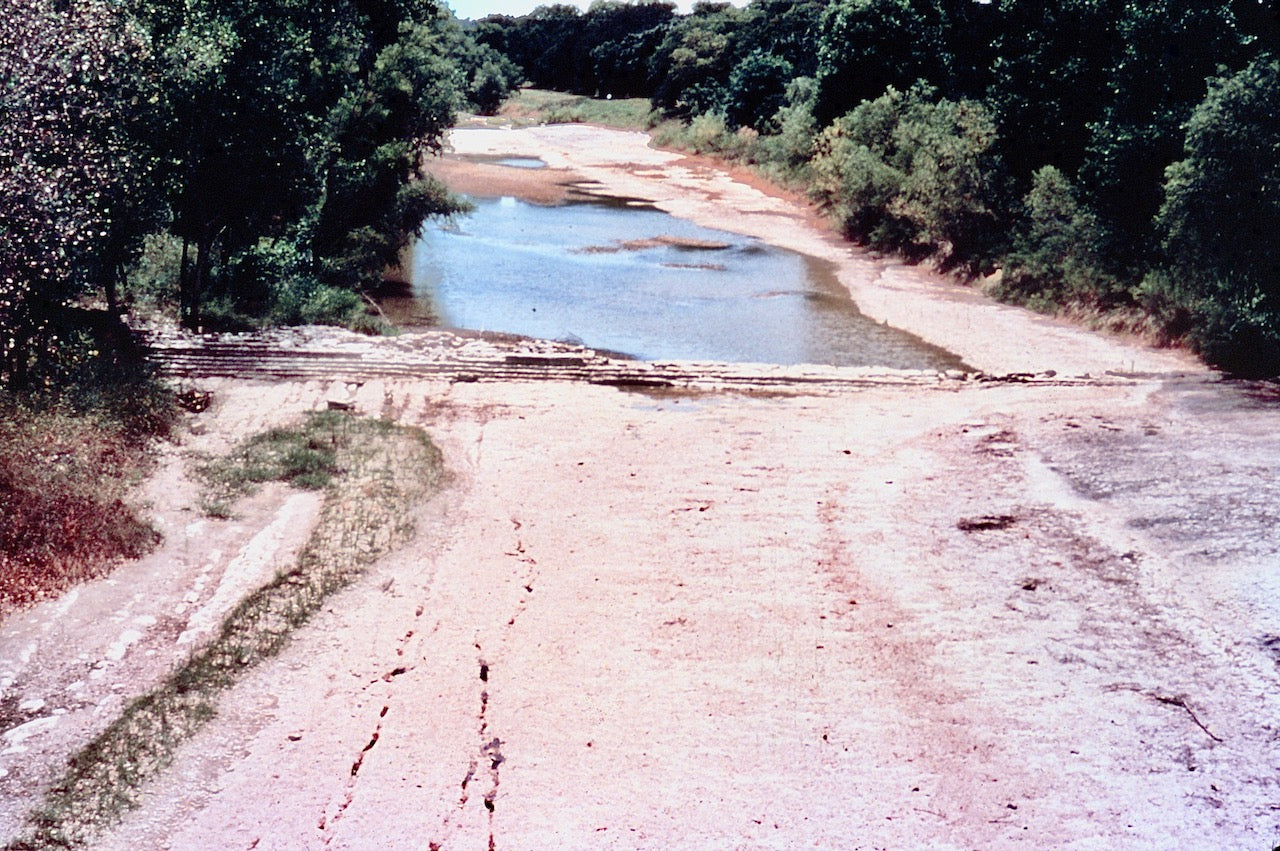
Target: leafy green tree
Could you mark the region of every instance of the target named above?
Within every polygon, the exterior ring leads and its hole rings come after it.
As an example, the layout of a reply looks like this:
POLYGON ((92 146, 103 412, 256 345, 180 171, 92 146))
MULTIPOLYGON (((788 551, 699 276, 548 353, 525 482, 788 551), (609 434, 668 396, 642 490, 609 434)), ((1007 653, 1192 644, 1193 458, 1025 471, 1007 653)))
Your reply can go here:
POLYGON ((516 33, 509 37, 510 41, 518 46, 518 50, 509 55, 520 65, 526 78, 537 87, 564 91, 581 92, 588 77, 587 63, 589 54, 580 45, 583 29, 582 14, 576 6, 564 4, 536 7, 533 12, 519 19, 516 33))
POLYGON ((1001 31, 1001 15, 995 2, 977 2, 973 0, 934 0, 942 22, 946 53, 952 58, 947 79, 938 84, 945 96, 951 99, 983 99, 992 83, 992 71, 999 52, 997 39, 1001 31))
POLYGON ((619 2, 615 0, 595 0, 582 19, 584 27, 581 46, 587 54, 589 72, 581 82, 580 92, 586 94, 628 96, 647 95, 649 91, 647 68, 648 60, 661 44, 675 15, 675 5, 665 0, 639 0, 635 2, 619 2))
POLYGON ((1274 56, 1280 55, 1280 5, 1274 0, 1231 0, 1230 5, 1238 26, 1254 55, 1268 53, 1274 56))
POLYGON ((1280 225, 1280 118, 1275 105, 1280 102, 1280 60, 1264 55, 1236 74, 1212 79, 1207 96, 1187 121, 1183 158, 1168 169, 1164 201, 1158 216, 1158 225, 1172 270, 1176 296, 1202 317, 1197 337, 1209 357, 1238 371, 1271 375, 1280 370, 1280 252, 1276 252, 1280 225))
POLYGON ((356 82, 331 115, 338 150, 326 173, 324 198, 315 230, 314 244, 324 281, 352 288, 365 288, 377 285, 386 266, 394 263, 408 239, 429 215, 456 210, 441 185, 419 178, 423 157, 428 151, 437 150, 460 102, 458 82, 447 54, 448 43, 433 22, 402 24, 399 38, 378 52, 367 77, 356 82))
POLYGON ((130 261, 156 212, 158 198, 152 187, 153 162, 137 144, 144 115, 136 103, 146 96, 147 44, 130 17, 108 0, 86 0, 65 6, 48 0, 3 0, 4 25, 0 27, 0 148, 0 383, 15 389, 50 381, 72 366, 74 343, 88 333, 87 315, 68 309, 79 296, 103 291, 112 300, 118 269, 130 261))
POLYGON ((823 13, 829 4, 829 0, 752 0, 743 12, 735 41, 738 55, 744 58, 756 53, 780 58, 792 65, 794 76, 812 77, 817 71, 817 46, 823 13))
MULTIPOLYGON (((167 162, 174 232, 184 240, 181 298, 185 322, 200 325, 202 304, 212 296, 240 312, 264 313, 284 282, 310 276, 330 285, 359 289, 373 285, 426 215, 453 209, 441 188, 420 182, 420 157, 438 144, 467 88, 494 56, 476 49, 449 14, 429 0, 340 0, 317 7, 303 0, 155 0, 143 6, 162 73, 159 146, 167 162), (462 70, 470 57, 479 67, 462 70)), ((490 79, 479 83, 497 89, 510 82, 490 79)), ((504 69, 494 65, 486 73, 499 78, 504 69)))
POLYGON ((786 102, 787 87, 794 78, 794 70, 790 62, 776 56, 754 51, 741 61, 731 72, 724 94, 724 109, 727 122, 732 127, 748 127, 763 133, 775 131, 779 128, 774 118, 786 102))
POLYGON ((1140 3, 1127 3, 1117 29, 1123 46, 1106 88, 1112 95, 1099 120, 1092 125, 1092 134, 1081 172, 1081 184, 1089 190, 1092 204, 1111 235, 1111 260, 1116 267, 1140 268, 1153 262, 1158 249, 1152 222, 1163 200, 1164 169, 1181 157, 1182 128, 1196 106, 1205 96, 1208 80, 1219 68, 1237 62, 1243 45, 1228 4, 1205 3, 1200 0, 1146 0, 1140 3))
POLYGON ((813 115, 813 102, 816 96, 816 83, 811 77, 797 77, 788 84, 783 107, 775 115, 777 133, 759 138, 759 146, 767 167, 775 171, 785 179, 807 183, 809 161, 814 149, 814 141, 819 129, 813 115))
POLYGON ((829 7, 823 19, 817 47, 818 66, 816 78, 819 90, 814 111, 820 124, 828 124, 865 101, 879 97, 890 85, 903 92, 920 78, 938 87, 948 81, 953 60, 947 49, 942 16, 930 0, 839 0, 829 7))
POLYGON ((494 115, 507 98, 523 81, 523 73, 516 63, 493 46, 477 40, 471 32, 465 31, 455 21, 446 26, 450 43, 449 58, 461 77, 467 107, 481 115, 494 115))
POLYGON ((1107 83, 1122 46, 1117 26, 1124 7, 1123 0, 1066 0, 1049 4, 1036 0, 1001 0, 998 7, 999 25, 992 81, 985 100, 995 110, 1001 129, 1000 150, 1012 175, 1025 187, 1032 173, 1047 165, 1073 176, 1084 160, 1093 125, 1100 120, 1109 100, 1107 83))
POLYGON ((156 138, 169 165, 168 182, 173 213, 172 231, 194 250, 194 258, 185 263, 181 280, 183 316, 189 324, 199 325, 201 303, 211 292, 232 297, 229 277, 215 278, 215 261, 252 246, 262 237, 282 235, 317 200, 319 187, 308 156, 320 145, 322 116, 305 108, 316 72, 311 39, 301 3, 288 0, 251 0, 225 4, 204 0, 174 0, 151 8, 152 41, 163 72, 162 118, 156 138))
POLYGON ((729 5, 698 4, 692 14, 678 20, 669 30, 665 40, 650 62, 650 73, 654 83, 653 105, 668 115, 688 118, 699 114, 721 111, 724 98, 724 90, 735 61, 734 37, 743 12, 729 5))

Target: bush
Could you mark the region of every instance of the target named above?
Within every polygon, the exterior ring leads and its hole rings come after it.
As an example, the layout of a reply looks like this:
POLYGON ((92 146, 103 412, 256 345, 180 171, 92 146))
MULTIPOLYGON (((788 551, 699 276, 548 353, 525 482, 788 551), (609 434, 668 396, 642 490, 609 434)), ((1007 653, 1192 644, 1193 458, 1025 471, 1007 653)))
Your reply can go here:
POLYGON ((784 106, 774 115, 773 122, 777 129, 776 134, 760 137, 760 150, 762 159, 771 166, 777 175, 785 179, 803 177, 813 150, 818 128, 813 112, 813 105, 816 94, 816 82, 810 77, 800 77, 791 81, 787 88, 784 106))
POLYGON ((1280 374, 1280 301, 1274 293, 1265 292, 1252 281, 1228 277, 1210 282, 1203 275, 1189 276, 1167 269, 1157 269, 1148 274, 1137 291, 1143 308, 1152 319, 1163 343, 1185 342, 1211 365, 1242 377, 1262 378, 1280 374))
POLYGON ((151 440, 168 434, 177 416, 172 392, 142 374, 86 379, 80 385, 66 385, 20 399, 6 395, 0 398, 0 518, 0 613, 105 573, 120 559, 141 557, 158 543, 159 535, 128 500, 129 493, 149 464, 147 449, 151 440))
POLYGON ((1002 220, 1003 179, 1000 164, 993 150, 997 132, 991 114, 980 102, 939 100, 933 88, 919 82, 904 94, 890 87, 882 97, 863 103, 822 132, 814 143, 813 170, 815 195, 838 214, 849 237, 879 248, 901 252, 911 259, 935 258, 942 267, 975 274, 994 256, 1002 220))
POLYGON ((654 138, 655 144, 733 160, 754 161, 757 151, 758 133, 746 126, 734 132, 730 131, 723 115, 719 113, 705 113, 695 117, 687 124, 677 120, 668 122, 656 128, 654 138))
POLYGON ((1078 202, 1072 183, 1054 166, 1044 166, 1033 175, 1031 188, 1022 203, 1022 212, 1009 253, 1005 259, 1003 277, 992 293, 1003 299, 1042 310, 1075 305, 1106 309, 1132 300, 1130 293, 1112 276, 1103 271, 1102 249, 1104 236, 1095 216, 1078 202))
POLYGON ((176 308, 182 252, 182 239, 167 232, 158 232, 145 238, 138 258, 126 274, 122 297, 126 308, 139 307, 152 310, 176 308))
POLYGON ((361 297, 354 292, 322 284, 314 278, 296 277, 279 282, 274 293, 274 303, 268 317, 273 324, 290 325, 306 324, 331 325, 354 328, 362 323, 367 313, 361 297))
POLYGON ((1166 169, 1165 198, 1155 222, 1165 253, 1165 265, 1147 275, 1139 291, 1145 307, 1161 318, 1165 337, 1185 339, 1210 363, 1237 374, 1256 377, 1280 374, 1280 259, 1274 247, 1280 229, 1280 123, 1273 106, 1280 97, 1280 60, 1263 56, 1235 74, 1210 81, 1208 94, 1193 112, 1186 126, 1185 158, 1166 169))
POLYGON ((1212 81, 1208 96, 1196 109, 1186 127, 1185 158, 1166 170, 1165 199, 1156 223, 1171 263, 1194 282, 1202 280, 1205 291, 1221 289, 1220 282, 1237 282, 1247 293, 1253 290, 1280 297, 1280 256, 1275 247, 1280 228, 1280 117, 1274 106, 1280 99, 1280 60, 1266 59, 1256 61, 1238 74, 1212 81))

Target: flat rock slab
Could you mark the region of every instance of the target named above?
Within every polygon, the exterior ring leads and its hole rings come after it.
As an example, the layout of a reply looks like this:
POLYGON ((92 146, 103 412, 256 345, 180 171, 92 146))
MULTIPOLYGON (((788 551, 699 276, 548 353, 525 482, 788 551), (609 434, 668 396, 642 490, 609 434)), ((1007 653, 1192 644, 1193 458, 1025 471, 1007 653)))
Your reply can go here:
MULTIPOLYGON (((423 511, 418 539, 328 606, 279 659, 250 675, 104 848, 867 847, 1000 847, 1045 844, 1157 847, 1255 847, 1271 842, 1280 826, 1273 802, 1280 751, 1271 725, 1279 710, 1275 659, 1261 635, 1276 628, 1276 606, 1249 581, 1252 567, 1277 555, 1275 528, 1235 528, 1235 554, 1210 557, 1131 522, 1156 504, 1195 523, 1231 495, 1210 488, 1193 495, 1156 480, 1100 502, 1069 486, 1071 475, 1124 481, 1091 460, 1102 445, 1178 455, 1203 444, 1211 423, 1187 415, 1201 387, 970 387, 956 393, 884 386, 834 396, 754 398, 731 394, 657 397, 574 383, 436 384, 387 382, 361 388, 357 401, 385 400, 401 420, 425 426, 444 447, 452 486, 423 511)), ((1242 401, 1226 413, 1239 433, 1269 428, 1275 414, 1242 401)), ((1233 480, 1277 462, 1269 450, 1240 461, 1233 480)), ((1226 463, 1200 454, 1196 466, 1226 463)))

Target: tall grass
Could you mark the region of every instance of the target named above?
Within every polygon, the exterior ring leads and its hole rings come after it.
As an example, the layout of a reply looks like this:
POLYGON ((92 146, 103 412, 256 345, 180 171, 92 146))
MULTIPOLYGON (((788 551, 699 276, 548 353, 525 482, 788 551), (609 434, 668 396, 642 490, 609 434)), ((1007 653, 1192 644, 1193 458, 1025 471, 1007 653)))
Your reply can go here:
POLYGON ((544 90, 525 88, 507 100, 499 112, 500 116, 517 124, 560 123, 586 123, 631 130, 647 130, 655 121, 649 100, 645 98, 620 98, 608 100, 544 90))

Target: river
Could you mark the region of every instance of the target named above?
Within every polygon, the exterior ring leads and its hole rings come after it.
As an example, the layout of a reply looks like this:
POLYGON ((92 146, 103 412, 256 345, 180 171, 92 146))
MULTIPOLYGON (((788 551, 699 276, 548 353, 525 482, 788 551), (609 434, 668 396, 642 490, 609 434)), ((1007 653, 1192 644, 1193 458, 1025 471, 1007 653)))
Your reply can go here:
MULTIPOLYGON (((689 360, 883 367, 901 369, 964 369, 961 358, 911 335, 864 317, 838 282, 831 262, 772 246, 753 238, 697 225, 634 200, 593 197, 552 205, 532 203, 509 196, 473 196, 471 213, 429 226, 412 248, 408 292, 384 302, 396 323, 408 326, 436 323, 451 327, 570 341, 647 360, 689 360)), ((537 160, 505 160, 507 168, 528 168, 537 160)))

